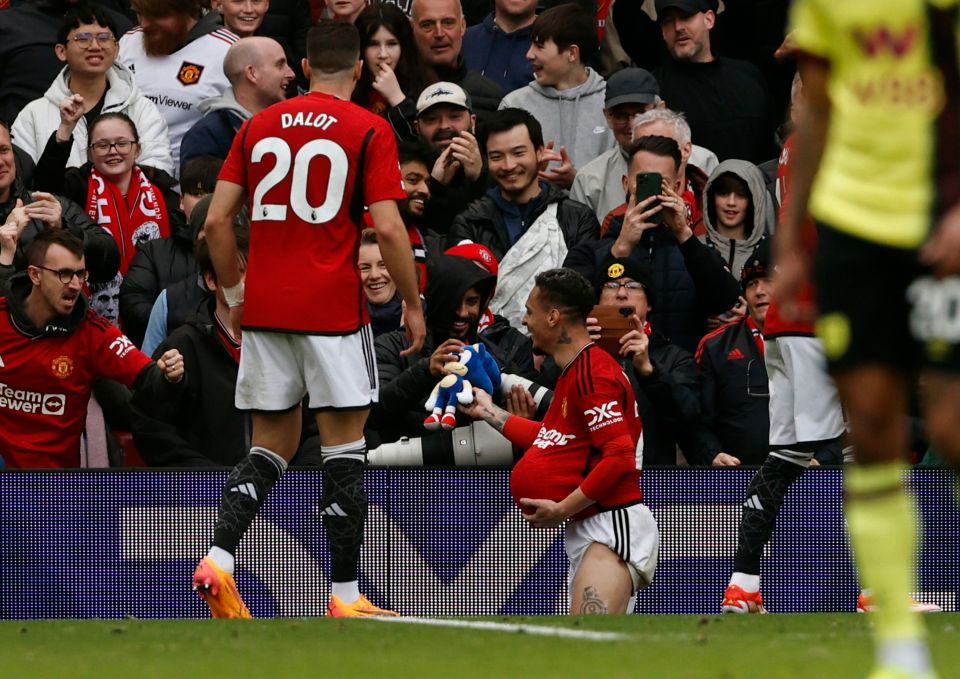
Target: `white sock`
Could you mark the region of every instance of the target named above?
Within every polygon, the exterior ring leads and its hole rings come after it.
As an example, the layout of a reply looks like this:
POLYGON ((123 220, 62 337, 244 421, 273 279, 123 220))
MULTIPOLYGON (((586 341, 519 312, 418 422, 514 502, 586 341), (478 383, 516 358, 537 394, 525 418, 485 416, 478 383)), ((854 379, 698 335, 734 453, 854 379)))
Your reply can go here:
POLYGON ((358 581, 355 580, 350 582, 331 582, 331 594, 336 596, 342 601, 347 604, 351 604, 357 601, 360 596, 358 585, 358 581))
POLYGON ((751 593, 759 592, 760 579, 760 575, 754 575, 738 572, 734 572, 731 577, 729 584, 732 585, 738 586, 746 592, 751 593))
POLYGON ((933 672, 928 648, 924 640, 916 639, 880 640, 877 650, 877 658, 879 667, 901 670, 909 675, 919 675, 924 676, 933 672))
POLYGON ((207 556, 222 570, 232 575, 235 569, 235 560, 234 556, 225 550, 216 546, 212 546, 209 551, 207 556))

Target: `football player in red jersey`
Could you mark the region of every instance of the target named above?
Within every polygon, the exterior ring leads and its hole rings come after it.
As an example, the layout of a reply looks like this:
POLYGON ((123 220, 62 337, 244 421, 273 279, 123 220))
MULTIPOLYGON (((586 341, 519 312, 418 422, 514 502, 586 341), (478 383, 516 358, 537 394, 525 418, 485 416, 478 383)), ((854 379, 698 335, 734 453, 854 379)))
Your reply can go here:
MULTIPOLYGON (((490 424, 525 452, 511 474, 511 491, 526 520, 535 528, 553 528, 565 523, 565 546, 570 563, 569 579, 572 614, 631 612, 634 593, 651 582, 658 560, 659 536, 654 517, 642 503, 636 452, 642 429, 631 384, 615 360, 590 340, 585 321, 597 298, 585 277, 570 269, 552 269, 537 275, 526 305, 524 323, 533 338, 534 347, 553 357, 562 370, 551 403, 542 423, 513 415, 495 406, 487 393, 475 388, 475 401, 463 411, 490 424)), ((624 352, 630 340, 625 335, 624 352)))
MULTIPOLYGON (((88 278, 81 240, 64 229, 44 229, 26 247, 27 271, 12 275, 0 296, 0 457, 12 468, 59 468, 79 466, 81 437, 93 380, 98 376, 114 379, 137 391, 173 388, 168 383, 180 382, 184 373, 183 358, 177 350, 166 351, 155 363, 138 349, 115 325, 88 309, 81 289, 88 278)), ((0 260, 16 248, 18 235, 16 223, 0 226, 0 260)))
POLYGON ((250 617, 232 578, 235 548, 296 450, 300 434, 299 403, 308 394, 310 408, 316 411, 324 460, 324 495, 321 511, 332 553, 332 590, 327 613, 336 616, 397 615, 372 605, 358 590, 357 569, 368 502, 362 483, 367 449, 362 431, 371 405, 377 399, 378 385, 369 316, 357 261, 364 205, 369 209, 385 264, 406 303, 405 323, 411 346, 403 354, 419 352, 426 334, 408 235, 396 204, 407 197, 402 188, 396 144, 387 121, 349 101, 361 70, 359 34, 350 22, 325 20, 309 31, 304 69, 311 81, 310 93, 273 105, 251 118, 240 129, 219 177, 205 227, 216 272, 237 327, 242 321, 243 337, 236 400, 237 408, 252 411, 253 434, 250 455, 234 468, 225 486, 211 549, 197 568, 193 584, 209 604, 214 617, 250 617), (243 283, 232 230, 233 219, 247 202, 251 225, 250 254, 243 283))

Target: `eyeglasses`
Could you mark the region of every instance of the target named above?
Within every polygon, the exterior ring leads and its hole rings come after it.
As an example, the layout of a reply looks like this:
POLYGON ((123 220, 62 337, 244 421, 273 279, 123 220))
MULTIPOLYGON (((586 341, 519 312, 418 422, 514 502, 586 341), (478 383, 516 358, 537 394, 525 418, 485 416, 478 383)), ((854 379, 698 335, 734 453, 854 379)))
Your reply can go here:
POLYGON ((130 152, 132 145, 138 143, 137 141, 122 139, 115 142, 99 141, 92 144, 87 147, 98 155, 103 156, 108 155, 112 147, 120 154, 125 155, 130 152))
POLYGON ((634 281, 609 281, 602 284, 602 288, 609 290, 618 291, 621 287, 632 291, 645 289, 642 283, 634 281))
POLYGON ((94 34, 87 32, 80 32, 73 37, 66 40, 71 40, 79 47, 83 49, 89 48, 94 40, 100 45, 107 47, 112 46, 116 41, 115 36, 110 32, 102 32, 94 34))
POLYGON ((42 269, 56 274, 59 280, 62 284, 67 285, 71 283, 74 277, 77 277, 80 283, 82 284, 86 283, 89 277, 89 271, 85 269, 74 270, 66 268, 62 269, 55 269, 39 265, 35 265, 37 269, 42 269))

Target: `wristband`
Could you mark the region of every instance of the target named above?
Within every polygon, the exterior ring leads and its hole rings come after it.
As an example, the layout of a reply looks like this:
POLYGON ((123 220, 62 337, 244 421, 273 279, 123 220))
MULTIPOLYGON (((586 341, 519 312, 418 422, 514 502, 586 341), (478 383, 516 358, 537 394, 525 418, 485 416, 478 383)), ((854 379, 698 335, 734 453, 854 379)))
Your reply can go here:
POLYGON ((223 293, 225 301, 229 307, 236 307, 244 304, 244 284, 242 281, 233 287, 222 287, 221 290, 223 293))

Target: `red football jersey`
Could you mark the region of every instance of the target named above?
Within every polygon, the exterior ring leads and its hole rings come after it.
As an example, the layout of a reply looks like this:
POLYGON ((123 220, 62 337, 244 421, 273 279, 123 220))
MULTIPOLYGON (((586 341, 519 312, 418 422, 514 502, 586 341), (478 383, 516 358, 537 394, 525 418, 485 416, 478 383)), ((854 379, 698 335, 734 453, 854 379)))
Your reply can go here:
MULTIPOLYGON (((815 288, 812 281, 808 280, 803 283, 798 293, 798 300, 800 311, 804 318, 789 321, 781 317, 776 299, 772 299, 768 307, 764 325, 764 335, 769 338, 781 335, 813 335, 814 329, 813 324, 815 297, 815 288)), ((792 150, 795 135, 791 135, 785 142, 778 163, 776 191, 780 204, 780 223, 785 217, 790 196, 788 183, 792 150)), ((816 249, 817 237, 815 225, 809 215, 802 226, 801 241, 802 247, 810 254, 816 249)))
POLYGON ((525 440, 511 440, 527 449, 511 473, 511 492, 516 502, 523 498, 561 501, 578 487, 596 503, 574 516, 574 520, 585 518, 603 510, 636 503, 643 499, 639 485, 640 473, 636 466, 636 449, 641 431, 641 423, 632 387, 621 366, 603 350, 591 343, 565 368, 557 382, 552 402, 541 424, 533 428, 521 426, 529 420, 511 417, 505 430, 507 434, 520 431, 529 432, 525 440))
POLYGON ((244 186, 248 194, 251 237, 245 284, 244 328, 315 334, 351 334, 370 321, 356 261, 364 206, 384 200, 404 200, 395 138, 386 120, 354 104, 325 94, 313 92, 273 105, 249 119, 238 132, 218 179, 244 186))
POLYGON ((93 378, 101 376, 116 380, 128 386, 132 385, 143 368, 151 362, 151 358, 139 351, 119 329, 107 320, 91 311, 72 333, 61 335, 30 336, 19 331, 11 321, 7 298, 0 298, 0 455, 10 468, 58 468, 79 466, 79 450, 93 378))

